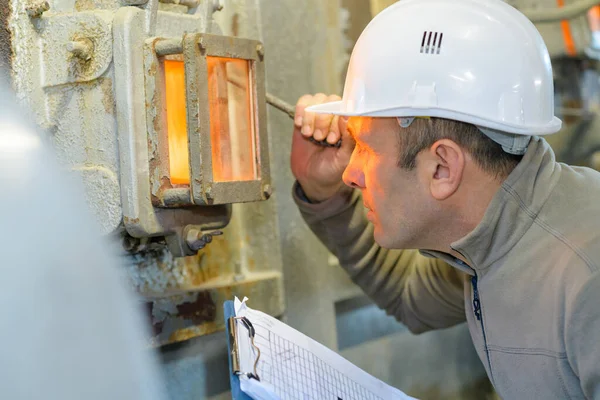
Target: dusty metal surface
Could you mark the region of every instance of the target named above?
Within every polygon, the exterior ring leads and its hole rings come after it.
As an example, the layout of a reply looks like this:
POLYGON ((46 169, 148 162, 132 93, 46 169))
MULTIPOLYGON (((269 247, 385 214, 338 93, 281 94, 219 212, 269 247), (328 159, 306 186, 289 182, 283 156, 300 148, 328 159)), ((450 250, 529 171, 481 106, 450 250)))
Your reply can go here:
MULTIPOLYGON (((165 120, 161 117, 163 108, 157 95, 156 86, 162 84, 155 79, 160 79, 156 64, 151 63, 147 70, 144 65, 144 49, 153 44, 152 40, 147 44, 148 36, 146 24, 147 11, 132 7, 128 7, 118 10, 115 17, 113 42, 115 77, 116 81, 115 90, 119 143, 122 209, 124 226, 130 235, 137 237, 167 235, 167 242, 171 250, 180 256, 188 254, 181 232, 185 226, 192 225, 207 229, 217 229, 226 225, 229 220, 228 214, 215 212, 223 207, 212 208, 198 207, 171 209, 157 209, 156 189, 170 189, 170 185, 163 186, 168 178, 160 153, 165 154, 166 142, 158 139, 159 131, 164 132, 165 120), (207 214, 214 218, 207 219, 207 214)), ((183 36, 182 27, 178 25, 170 31, 169 36, 183 36)), ((178 193, 172 200, 184 200, 184 196, 178 193)))
POLYGON ((112 59, 112 11, 88 11, 82 12, 61 14, 46 18, 41 18, 37 26, 41 41, 42 60, 44 67, 42 75, 43 87, 49 87, 78 82, 87 82, 97 79, 106 72, 112 59), (76 54, 82 55, 88 53, 82 58, 76 54), (86 52, 83 48, 88 48, 86 52))
POLYGON ((248 296, 265 311, 273 315, 283 315, 284 303, 282 287, 281 256, 278 247, 272 245, 279 239, 272 204, 264 202, 234 205, 232 221, 223 231, 224 235, 212 237, 212 242, 196 255, 183 258, 174 258, 172 253, 163 249, 153 250, 140 254, 127 256, 129 265, 127 272, 134 287, 148 302, 147 308, 153 328, 153 336, 147 339, 153 346, 185 340, 191 337, 223 330, 222 303, 236 296, 248 296))
MULTIPOLYGON (((8 23, 15 51, 12 60, 14 85, 21 102, 33 110, 38 123, 50 133, 59 159, 65 167, 79 175, 86 191, 88 204, 104 234, 116 236, 122 242, 127 272, 132 285, 147 303, 156 334, 148 338, 149 343, 159 345, 213 332, 222 328, 220 319, 222 302, 235 294, 250 295, 269 312, 278 315, 283 313, 282 268, 280 251, 272 245, 279 242, 274 204, 246 204, 233 213, 231 204, 175 209, 155 209, 152 203, 149 179, 150 151, 147 135, 146 99, 144 93, 143 45, 149 37, 183 37, 184 32, 208 32, 220 35, 221 29, 211 18, 220 3, 208 0, 195 8, 177 7, 158 11, 158 1, 53 0, 39 12, 28 11, 22 2, 5 3, 14 14, 8 23), (211 236, 209 244, 205 234, 230 224, 222 236, 211 236), (196 256, 176 258, 176 255, 189 254, 189 245, 201 251, 196 256), (185 240, 191 231, 199 231, 195 240, 185 240)), ((164 198, 172 206, 185 202, 185 194, 172 192, 164 198)))
POLYGON ((5 73, 5 74, 10 70, 12 62, 11 33, 8 27, 8 21, 11 15, 11 10, 9 6, 9 0, 0 0, 0 74, 5 73))

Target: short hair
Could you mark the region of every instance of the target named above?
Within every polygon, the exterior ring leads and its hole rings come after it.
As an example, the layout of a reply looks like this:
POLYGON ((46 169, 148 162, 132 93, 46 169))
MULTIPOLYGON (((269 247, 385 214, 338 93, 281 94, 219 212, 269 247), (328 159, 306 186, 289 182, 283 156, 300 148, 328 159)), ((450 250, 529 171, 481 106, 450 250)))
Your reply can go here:
POLYGON ((403 169, 411 170, 416 167, 416 158, 419 153, 433 145, 437 141, 443 139, 452 140, 469 153, 480 168, 498 179, 506 178, 523 157, 522 155, 515 155, 505 152, 500 145, 492 140, 484 134, 475 126, 471 124, 457 121, 439 118, 415 118, 409 128, 400 128, 399 140, 400 150, 398 165, 403 169))

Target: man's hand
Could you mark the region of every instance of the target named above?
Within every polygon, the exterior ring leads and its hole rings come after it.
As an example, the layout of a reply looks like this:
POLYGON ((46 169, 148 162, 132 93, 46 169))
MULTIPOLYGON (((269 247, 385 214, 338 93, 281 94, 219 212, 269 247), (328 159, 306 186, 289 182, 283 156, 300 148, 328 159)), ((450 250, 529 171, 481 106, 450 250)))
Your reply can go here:
POLYGON ((340 100, 339 96, 334 95, 328 96, 320 93, 315 95, 304 95, 298 101, 296 106, 292 144, 291 161, 292 172, 309 199, 316 202, 323 201, 334 195, 344 184, 342 180, 342 175, 350 159, 354 146, 354 142, 347 131, 347 119, 343 117, 305 112, 305 108, 317 104, 340 100), (319 141, 326 139, 328 143, 335 144, 341 137, 342 141, 340 148, 320 146, 309 141, 309 136, 319 141))

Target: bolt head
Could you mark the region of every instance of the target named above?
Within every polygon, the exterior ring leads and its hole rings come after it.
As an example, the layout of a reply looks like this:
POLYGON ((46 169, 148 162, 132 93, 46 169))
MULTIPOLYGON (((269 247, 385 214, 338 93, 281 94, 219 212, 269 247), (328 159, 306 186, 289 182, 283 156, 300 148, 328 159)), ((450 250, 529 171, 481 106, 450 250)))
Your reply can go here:
POLYGON ((262 44, 258 44, 256 47, 257 54, 262 58, 264 55, 264 46, 262 44))
POLYGON ((263 187, 263 194, 266 199, 267 199, 271 196, 272 192, 272 188, 270 184, 265 184, 263 187))
POLYGON ((49 5, 48 1, 44 0, 44 1, 33 2, 25 8, 28 15, 32 18, 37 18, 41 17, 42 14, 50 9, 50 5, 49 5))

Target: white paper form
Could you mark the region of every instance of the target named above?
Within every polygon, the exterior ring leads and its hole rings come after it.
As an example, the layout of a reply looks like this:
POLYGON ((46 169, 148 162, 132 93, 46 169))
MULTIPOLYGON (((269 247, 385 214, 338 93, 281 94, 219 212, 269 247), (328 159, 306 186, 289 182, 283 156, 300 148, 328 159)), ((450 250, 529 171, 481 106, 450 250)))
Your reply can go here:
MULTIPOLYGON (((254 344, 260 349, 260 356, 257 366, 257 372, 260 378, 260 383, 265 385, 277 396, 259 398, 279 398, 283 400, 305 400, 309 399, 328 400, 395 400, 415 400, 413 398, 379 380, 362 370, 333 351, 280 321, 266 314, 248 307, 245 303, 246 299, 241 303, 236 297, 235 304, 236 316, 248 318, 255 330, 254 344)), ((254 363, 258 354, 251 344, 248 331, 238 319, 237 328, 240 367, 243 372, 254 372, 254 363)), ((248 393, 244 386, 245 379, 241 379, 241 389, 248 393)))

